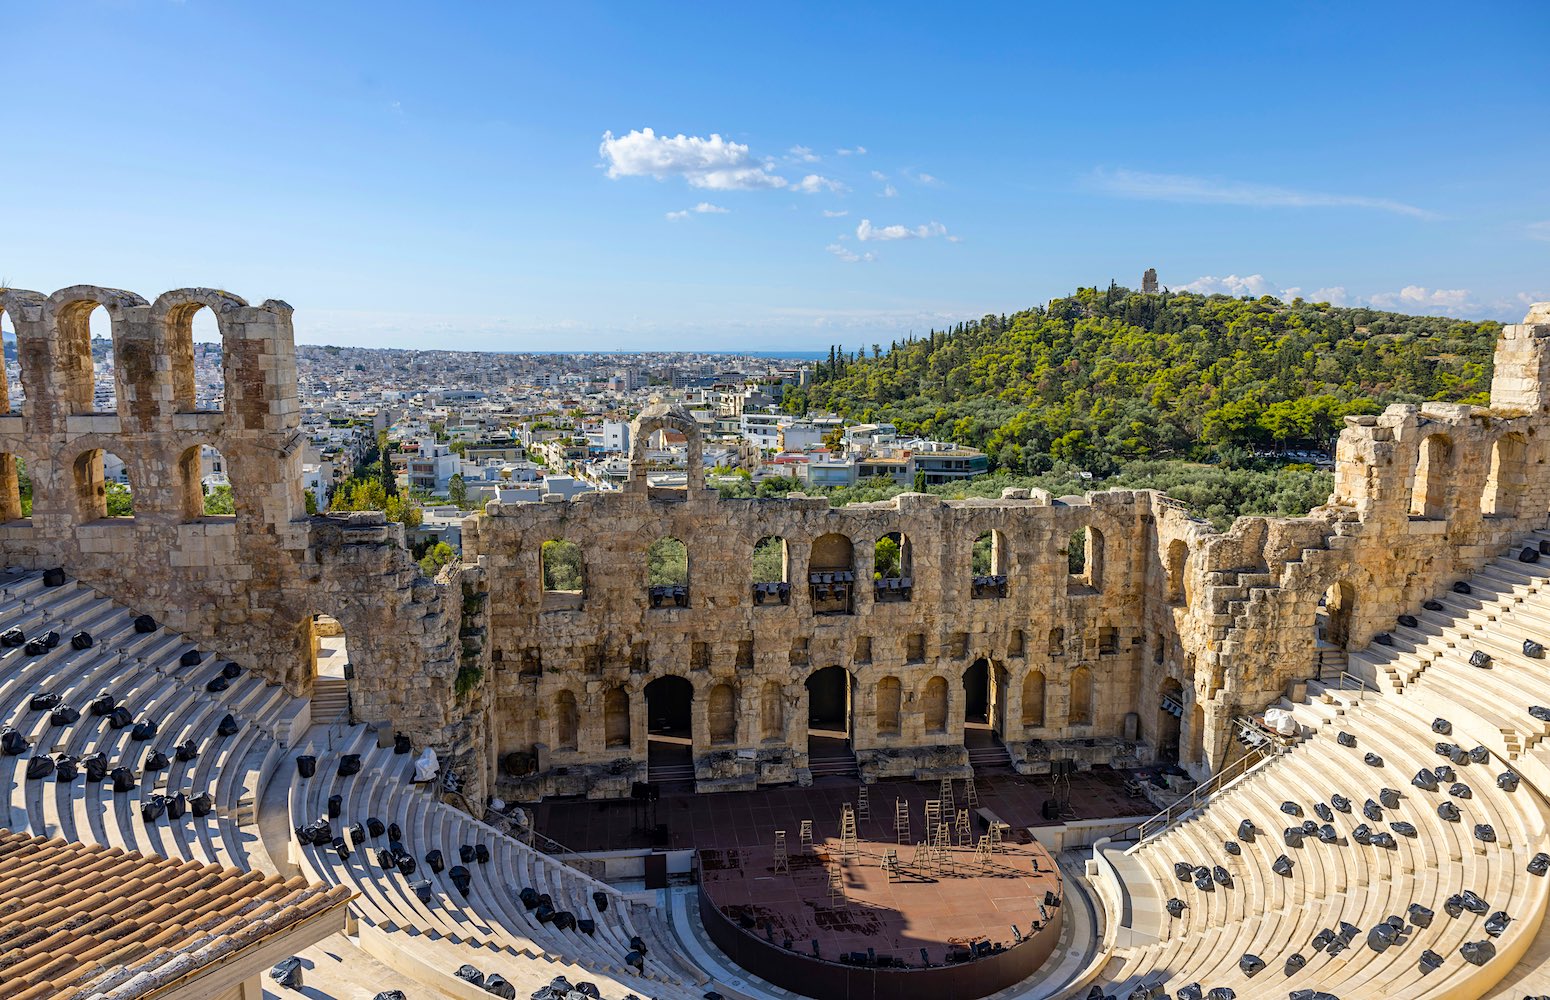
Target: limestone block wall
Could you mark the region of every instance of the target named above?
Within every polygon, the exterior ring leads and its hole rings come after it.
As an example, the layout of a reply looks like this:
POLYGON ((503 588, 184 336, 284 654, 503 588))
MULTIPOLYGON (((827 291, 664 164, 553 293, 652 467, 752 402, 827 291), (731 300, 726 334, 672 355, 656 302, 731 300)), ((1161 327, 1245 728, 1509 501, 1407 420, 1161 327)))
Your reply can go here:
POLYGON ((425 581, 401 543, 401 528, 375 516, 308 517, 301 488, 302 440, 291 306, 273 299, 255 306, 228 292, 199 288, 171 291, 152 301, 122 290, 79 285, 51 294, 0 288, 0 305, 17 331, 24 404, 0 398, 0 549, 7 566, 59 567, 305 697, 313 687, 312 615, 325 612, 344 624, 352 664, 356 717, 384 720, 467 763, 482 740, 482 703, 451 696, 461 657, 463 583, 425 581), (201 308, 211 311, 221 332, 225 381, 224 408, 196 410, 191 321, 201 308), (95 412, 89 316, 100 305, 111 319, 117 406, 113 412, 95 412), (204 516, 198 452, 203 444, 220 450, 232 483, 235 515, 204 516), (103 455, 123 459, 133 492, 133 517, 106 518, 103 455), (17 489, 17 459, 32 481, 32 516, 22 519, 17 489))

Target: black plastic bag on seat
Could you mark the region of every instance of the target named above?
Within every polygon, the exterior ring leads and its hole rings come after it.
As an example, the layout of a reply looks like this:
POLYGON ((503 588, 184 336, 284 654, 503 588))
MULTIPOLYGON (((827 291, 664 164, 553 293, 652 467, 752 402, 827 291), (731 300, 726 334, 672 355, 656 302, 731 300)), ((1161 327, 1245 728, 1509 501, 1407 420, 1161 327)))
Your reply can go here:
POLYGON ((1372 833, 1370 828, 1367 824, 1363 823, 1354 828, 1351 834, 1352 840, 1361 845, 1366 846, 1371 843, 1372 833))
POLYGON ((1167 901, 1166 906, 1167 911, 1171 917, 1176 919, 1181 917, 1187 905, 1183 900, 1177 897, 1172 897, 1167 901))
POLYGON ((1238 964, 1240 969, 1245 976, 1252 977, 1262 970, 1266 967, 1266 963, 1256 955, 1245 953, 1240 959, 1238 964))
POLYGON ((198 748, 196 743, 191 738, 176 745, 174 749, 174 758, 180 762, 187 762, 195 759, 198 755, 198 748))
POLYGON ((67 783, 73 781, 79 771, 77 758, 67 753, 56 754, 55 761, 55 781, 67 783))
POLYGON ((295 957, 289 957, 275 964, 270 971, 270 978, 283 988, 292 989, 301 989, 303 985, 303 968, 302 961, 295 957))
POLYGON ((102 782, 107 777, 108 771, 106 754, 97 752, 82 757, 80 762, 87 782, 92 783, 102 782))
POLYGON ((0 647, 10 648, 24 645, 26 641, 24 632, 19 628, 14 627, 5 630, 0 636, 0 647))
POLYGON ((1237 830, 1237 839, 1244 842, 1252 843, 1254 838, 1255 828, 1251 820, 1247 819, 1240 820, 1237 830))
POLYGON ((475 845, 475 861, 480 864, 487 864, 491 856, 487 845, 480 843, 475 845))
POLYGON ((1537 548, 1526 546, 1520 550, 1517 559, 1523 563, 1534 563, 1538 561, 1540 554, 1537 548))
POLYGON ((186 796, 183 792, 179 792, 167 798, 166 803, 166 808, 169 819, 180 819, 185 812, 187 807, 187 800, 186 796))
POLYGON ((1379 796, 1379 802, 1384 808, 1395 809, 1399 808, 1400 798, 1400 792, 1396 789, 1385 787, 1380 789, 1379 796))
POLYGON ((213 800, 211 794, 207 792, 194 796, 188 800, 189 809, 195 817, 203 817, 209 814, 213 808, 213 800))
POLYGON ((166 811, 166 800, 163 795, 155 794, 146 799, 142 800, 140 810, 142 821, 146 823, 153 823, 166 811))
POLYGON ((1493 825, 1483 823, 1475 825, 1474 832, 1474 836, 1479 840, 1485 843, 1492 843, 1496 842, 1497 838, 1493 825))
POLYGON ((1397 622, 1400 626, 1413 629, 1418 627, 1419 623, 1415 617, 1407 614, 1402 614, 1397 616, 1397 622))
POLYGON ((223 717, 220 723, 217 730, 218 735, 222 737, 229 737, 236 734, 240 728, 239 723, 233 714, 228 714, 223 717))
POLYGON ((1435 791, 1438 787, 1436 776, 1430 769, 1421 768, 1412 780, 1412 785, 1427 791, 1435 791))
POLYGON ((1395 821, 1390 824, 1391 829, 1396 833, 1407 838, 1415 838, 1418 834, 1417 828, 1412 824, 1406 821, 1395 821))
POLYGON ((1470 655, 1468 661, 1471 666, 1482 669, 1489 668, 1492 663, 1492 657, 1488 654, 1481 650, 1475 650, 1470 655))
POLYGON ((116 700, 108 692, 104 691, 89 704, 89 711, 92 716, 97 717, 110 716, 116 709, 116 700))
POLYGON ((226 691, 229 686, 229 680, 222 675, 217 675, 206 683, 205 688, 207 692, 214 693, 218 693, 226 691))
POLYGON ((1193 866, 1186 862, 1180 861, 1174 863, 1173 869, 1177 880, 1183 882, 1189 882, 1193 877, 1193 866))
POLYGON ((485 980, 484 987, 486 992, 506 1000, 515 1000, 516 994, 515 987, 499 974, 492 974, 485 980))
POLYGON ((169 764, 169 760, 165 754, 158 750, 152 749, 147 755, 142 766, 142 770, 149 772, 165 769, 169 764))
POLYGON ((1286 827, 1283 832, 1283 842, 1287 847, 1296 848, 1301 848, 1303 845, 1304 834, 1300 827, 1286 827))
POLYGON ((51 709, 60 704, 61 698, 60 694, 48 692, 49 693, 34 693, 29 700, 29 709, 35 711, 42 711, 51 709))
POLYGON ((1397 842, 1395 838, 1391 833, 1385 831, 1381 831, 1373 834, 1370 841, 1371 845, 1385 849, 1393 849, 1397 847, 1397 842))
POLYGON ((91 648, 94 642, 93 638, 89 632, 82 630, 72 635, 71 640, 71 645, 73 649, 79 651, 91 648))
POLYGON ((1476 966, 1482 966, 1492 959, 1496 953, 1495 945, 1488 938, 1480 941, 1466 942, 1460 947, 1460 953, 1464 960, 1476 966))
POLYGON ((113 769, 111 773, 114 794, 125 793, 133 789, 136 783, 133 771, 127 767, 121 766, 113 769))
POLYGON ((35 638, 27 641, 23 648, 25 653, 30 656, 40 656, 48 652, 49 647, 43 638, 35 638))
POLYGON ((342 811, 343 796, 339 794, 334 794, 329 797, 327 801, 327 814, 330 819, 338 819, 342 811))
POLYGON ((133 725, 131 732, 131 741, 144 742, 151 740, 157 735, 158 727, 154 721, 144 721, 133 725))
POLYGON ((459 847, 459 860, 466 865, 474 862, 475 856, 475 851, 473 846, 468 844, 464 844, 459 847))
POLYGON ((432 850, 425 855, 425 862, 433 873, 439 874, 443 871, 445 866, 443 853, 439 850, 432 850))
POLYGON ((80 719, 80 711, 68 705, 60 705, 52 710, 50 714, 50 725, 58 727, 72 725, 80 719))
POLYGON ((1490 758, 1489 750, 1482 745, 1478 745, 1468 751, 1468 758, 1474 763, 1480 764, 1487 763, 1490 758))
POLYGON ((1203 1000, 1203 991, 1198 982, 1188 984, 1180 988, 1176 994, 1177 1000, 1203 1000))
POLYGON ((1485 900, 1472 890, 1464 890, 1459 895, 1462 907, 1478 915, 1484 915, 1489 909, 1489 905, 1485 900))
POLYGON ((203 659, 203 655, 197 650, 190 650, 183 652, 180 658, 180 665, 186 667, 197 666, 203 659))
POLYGON ((43 583, 45 587, 52 588, 56 588, 63 585, 66 581, 65 570, 61 567, 56 567, 45 570, 43 574, 43 583))
POLYGON ((1206 995, 1206 1000, 1236 1000, 1236 992, 1229 987, 1213 987, 1206 995))
POLYGON ((1449 822, 1458 822, 1461 817, 1461 813, 1455 804, 1450 801, 1442 801, 1437 808, 1437 813, 1440 818, 1449 822))
POLYGON ((471 871, 463 865, 454 865, 449 872, 449 878, 459 893, 465 897, 469 894, 471 883, 471 871))
POLYGON ((1332 824, 1326 823, 1319 828, 1317 835, 1319 840, 1323 843, 1330 844, 1334 844, 1338 843, 1339 837, 1337 832, 1332 824))
POLYGON ((133 717, 126 707, 120 706, 113 709, 108 715, 108 723, 111 729, 120 730, 133 725, 133 717))
POLYGON ((1367 799, 1364 803, 1362 812, 1365 818, 1374 822, 1382 820, 1382 813, 1380 805, 1372 799, 1367 799))
POLYGON ((134 631, 139 634, 147 634, 155 632, 157 628, 157 623, 151 615, 143 614, 133 619, 134 631))
POLYGON ((429 904, 433 899, 432 884, 429 879, 419 879, 410 883, 410 888, 421 902, 429 904))
POLYGON ((29 750, 30 742, 17 730, 10 725, 0 727, 0 752, 7 756, 19 756, 29 750))
POLYGON ((482 987, 485 980, 484 974, 471 965, 465 964, 456 970, 455 974, 457 978, 461 979, 474 985, 482 987))
POLYGON ((1450 735, 1452 731, 1452 727, 1450 722, 1444 718, 1438 717, 1432 721, 1431 728, 1434 733, 1442 735, 1450 735))
POLYGON ((1511 919, 1506 912, 1498 910, 1492 913, 1485 921, 1483 926, 1486 933, 1492 937, 1500 937, 1505 931, 1511 919))
POLYGON ((306 779, 313 777, 316 771, 316 757, 312 755, 301 755, 296 758, 297 772, 300 777, 306 779))
POLYGON ((1342 795, 1338 794, 1333 794, 1330 799, 1331 804, 1335 810, 1344 813, 1349 813, 1352 807, 1349 799, 1342 795))
POLYGON ((1455 769, 1450 765, 1439 765, 1433 769, 1434 773, 1439 784, 1451 783, 1456 780, 1457 775, 1455 769))
POLYGON ((55 770, 55 762, 47 756, 39 755, 29 759, 25 773, 28 780, 40 780, 53 774, 55 770))
POLYGON ((1306 958, 1299 953, 1293 953, 1284 961, 1284 970, 1285 974, 1290 975, 1302 969, 1306 964, 1306 958))
POLYGON ((381 820, 376 817, 368 817, 366 826, 369 837, 373 839, 380 838, 385 832, 385 827, 381 820))
POLYGON ((1497 776, 1496 781, 1497 787, 1502 790, 1508 792, 1512 792, 1517 789, 1519 782, 1519 777, 1513 772, 1507 771, 1497 776))
POLYGON ((1525 639, 1522 643, 1522 653, 1525 657, 1532 658, 1542 658, 1544 654, 1544 646, 1535 640, 1525 639))
POLYGON ((1241 848, 1236 840, 1227 840, 1223 842, 1223 849, 1230 855, 1237 856, 1241 856, 1241 848))
POLYGON ((1391 634, 1386 632, 1381 632, 1373 635, 1373 642, 1385 646, 1393 646, 1393 638, 1391 634))
POLYGON ((1425 928, 1430 926, 1434 918, 1434 911, 1419 903, 1411 903, 1407 909, 1407 915, 1410 922, 1419 928, 1425 928))
POLYGON ((401 755, 410 753, 412 749, 412 744, 409 737, 404 734, 396 734, 394 738, 394 755, 401 755))
POLYGON ((228 680, 233 680, 239 677, 242 672, 242 667, 237 663, 233 661, 228 661, 222 666, 221 675, 228 680))
POLYGON ((390 841, 401 841, 403 837, 401 829, 396 822, 390 822, 387 828, 388 836, 390 841))
POLYGON ((1550 855, 1540 851, 1530 861, 1527 866, 1527 871, 1531 874, 1542 877, 1550 871, 1550 855))
POLYGON ((337 775, 341 777, 351 776, 358 773, 361 769, 361 759, 360 754, 343 754, 338 762, 337 775))
POLYGON ((1337 734, 1337 741, 1341 746, 1350 748, 1356 746, 1356 738, 1348 732, 1342 731, 1337 734))
POLYGON ((1293 871, 1294 865, 1293 861, 1283 853, 1275 861, 1272 866, 1272 870, 1278 875, 1285 877, 1290 877, 1293 871))
POLYGON ((1448 789, 1448 794, 1456 798, 1467 799, 1472 798, 1472 790, 1467 784, 1460 782, 1453 782, 1448 789))
POLYGON ((1320 820, 1327 823, 1333 821, 1333 812, 1329 806, 1323 802, 1319 802, 1314 804, 1314 811, 1320 820))
POLYGON ((407 1000, 405 993, 399 990, 388 990, 376 993, 372 1000, 407 1000))
POLYGON ((1472 593, 1472 587, 1466 581, 1458 581, 1452 585, 1452 591, 1457 594, 1468 595, 1472 593))

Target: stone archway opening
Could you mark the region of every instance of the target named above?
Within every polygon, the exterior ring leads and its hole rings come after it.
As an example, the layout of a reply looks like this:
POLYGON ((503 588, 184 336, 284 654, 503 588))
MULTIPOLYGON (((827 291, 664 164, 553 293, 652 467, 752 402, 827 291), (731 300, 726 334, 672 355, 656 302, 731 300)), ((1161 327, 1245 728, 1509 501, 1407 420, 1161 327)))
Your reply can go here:
POLYGON ((1317 638, 1320 643, 1344 651, 1348 646, 1356 594, 1354 586, 1347 581, 1337 581, 1328 588, 1320 603, 1320 610, 1317 616, 1317 638))
POLYGON ((693 780, 693 712, 694 692, 692 684, 684 678, 676 676, 663 676, 647 684, 644 690, 647 716, 647 747, 648 781, 693 780))
POLYGON ((974 661, 962 674, 962 679, 964 694, 964 720, 966 728, 973 726, 988 729, 991 719, 991 702, 990 665, 986 659, 981 658, 974 661))
POLYGON ((345 629, 337 619, 322 613, 311 616, 311 627, 312 675, 314 679, 345 681, 350 662, 345 629))
POLYGON ((1174 765, 1180 761, 1180 745, 1182 721, 1184 710, 1184 695, 1182 685, 1175 678, 1166 678, 1161 685, 1157 715, 1156 753, 1159 760, 1174 765))
POLYGON ((848 742, 852 732, 852 685, 849 673, 841 666, 829 666, 813 672, 805 681, 808 694, 808 734, 810 746, 814 740, 848 742))

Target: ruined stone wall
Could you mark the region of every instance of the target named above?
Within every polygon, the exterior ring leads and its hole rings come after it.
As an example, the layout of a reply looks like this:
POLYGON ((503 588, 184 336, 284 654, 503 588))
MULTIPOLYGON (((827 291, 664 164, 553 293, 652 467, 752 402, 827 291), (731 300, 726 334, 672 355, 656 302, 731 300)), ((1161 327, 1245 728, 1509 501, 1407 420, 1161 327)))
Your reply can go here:
POLYGON ((255 306, 229 293, 203 288, 168 292, 151 304, 132 292, 78 285, 50 295, 0 288, 0 307, 15 325, 25 403, 0 406, 0 548, 7 566, 57 567, 306 697, 313 686, 312 615, 326 613, 343 623, 354 673, 353 706, 358 719, 389 720, 420 744, 433 744, 466 766, 483 740, 480 699, 454 697, 453 688, 462 665, 463 579, 426 582, 402 545, 402 529, 378 516, 308 517, 301 489, 302 437, 291 306, 274 299, 255 306), (191 320, 200 308, 210 309, 221 331, 226 392, 223 411, 196 411, 191 320), (102 305, 111 320, 117 399, 116 412, 94 412, 89 314, 102 305), (199 446, 215 446, 227 462, 236 513, 228 517, 203 515, 199 446), (134 517, 105 518, 102 453, 123 459, 133 491, 134 517), (32 480, 32 516, 23 519, 17 497, 16 458, 32 480))

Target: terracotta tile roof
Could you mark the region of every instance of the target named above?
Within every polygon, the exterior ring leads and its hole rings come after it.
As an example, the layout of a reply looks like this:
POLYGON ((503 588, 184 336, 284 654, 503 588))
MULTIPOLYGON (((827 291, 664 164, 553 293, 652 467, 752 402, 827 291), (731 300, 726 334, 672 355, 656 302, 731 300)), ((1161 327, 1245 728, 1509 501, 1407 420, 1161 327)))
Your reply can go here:
POLYGON ((0 1000, 30 1000, 34 998, 141 997, 235 955, 254 944, 348 902, 351 890, 206 864, 0 830, 0 1000))

